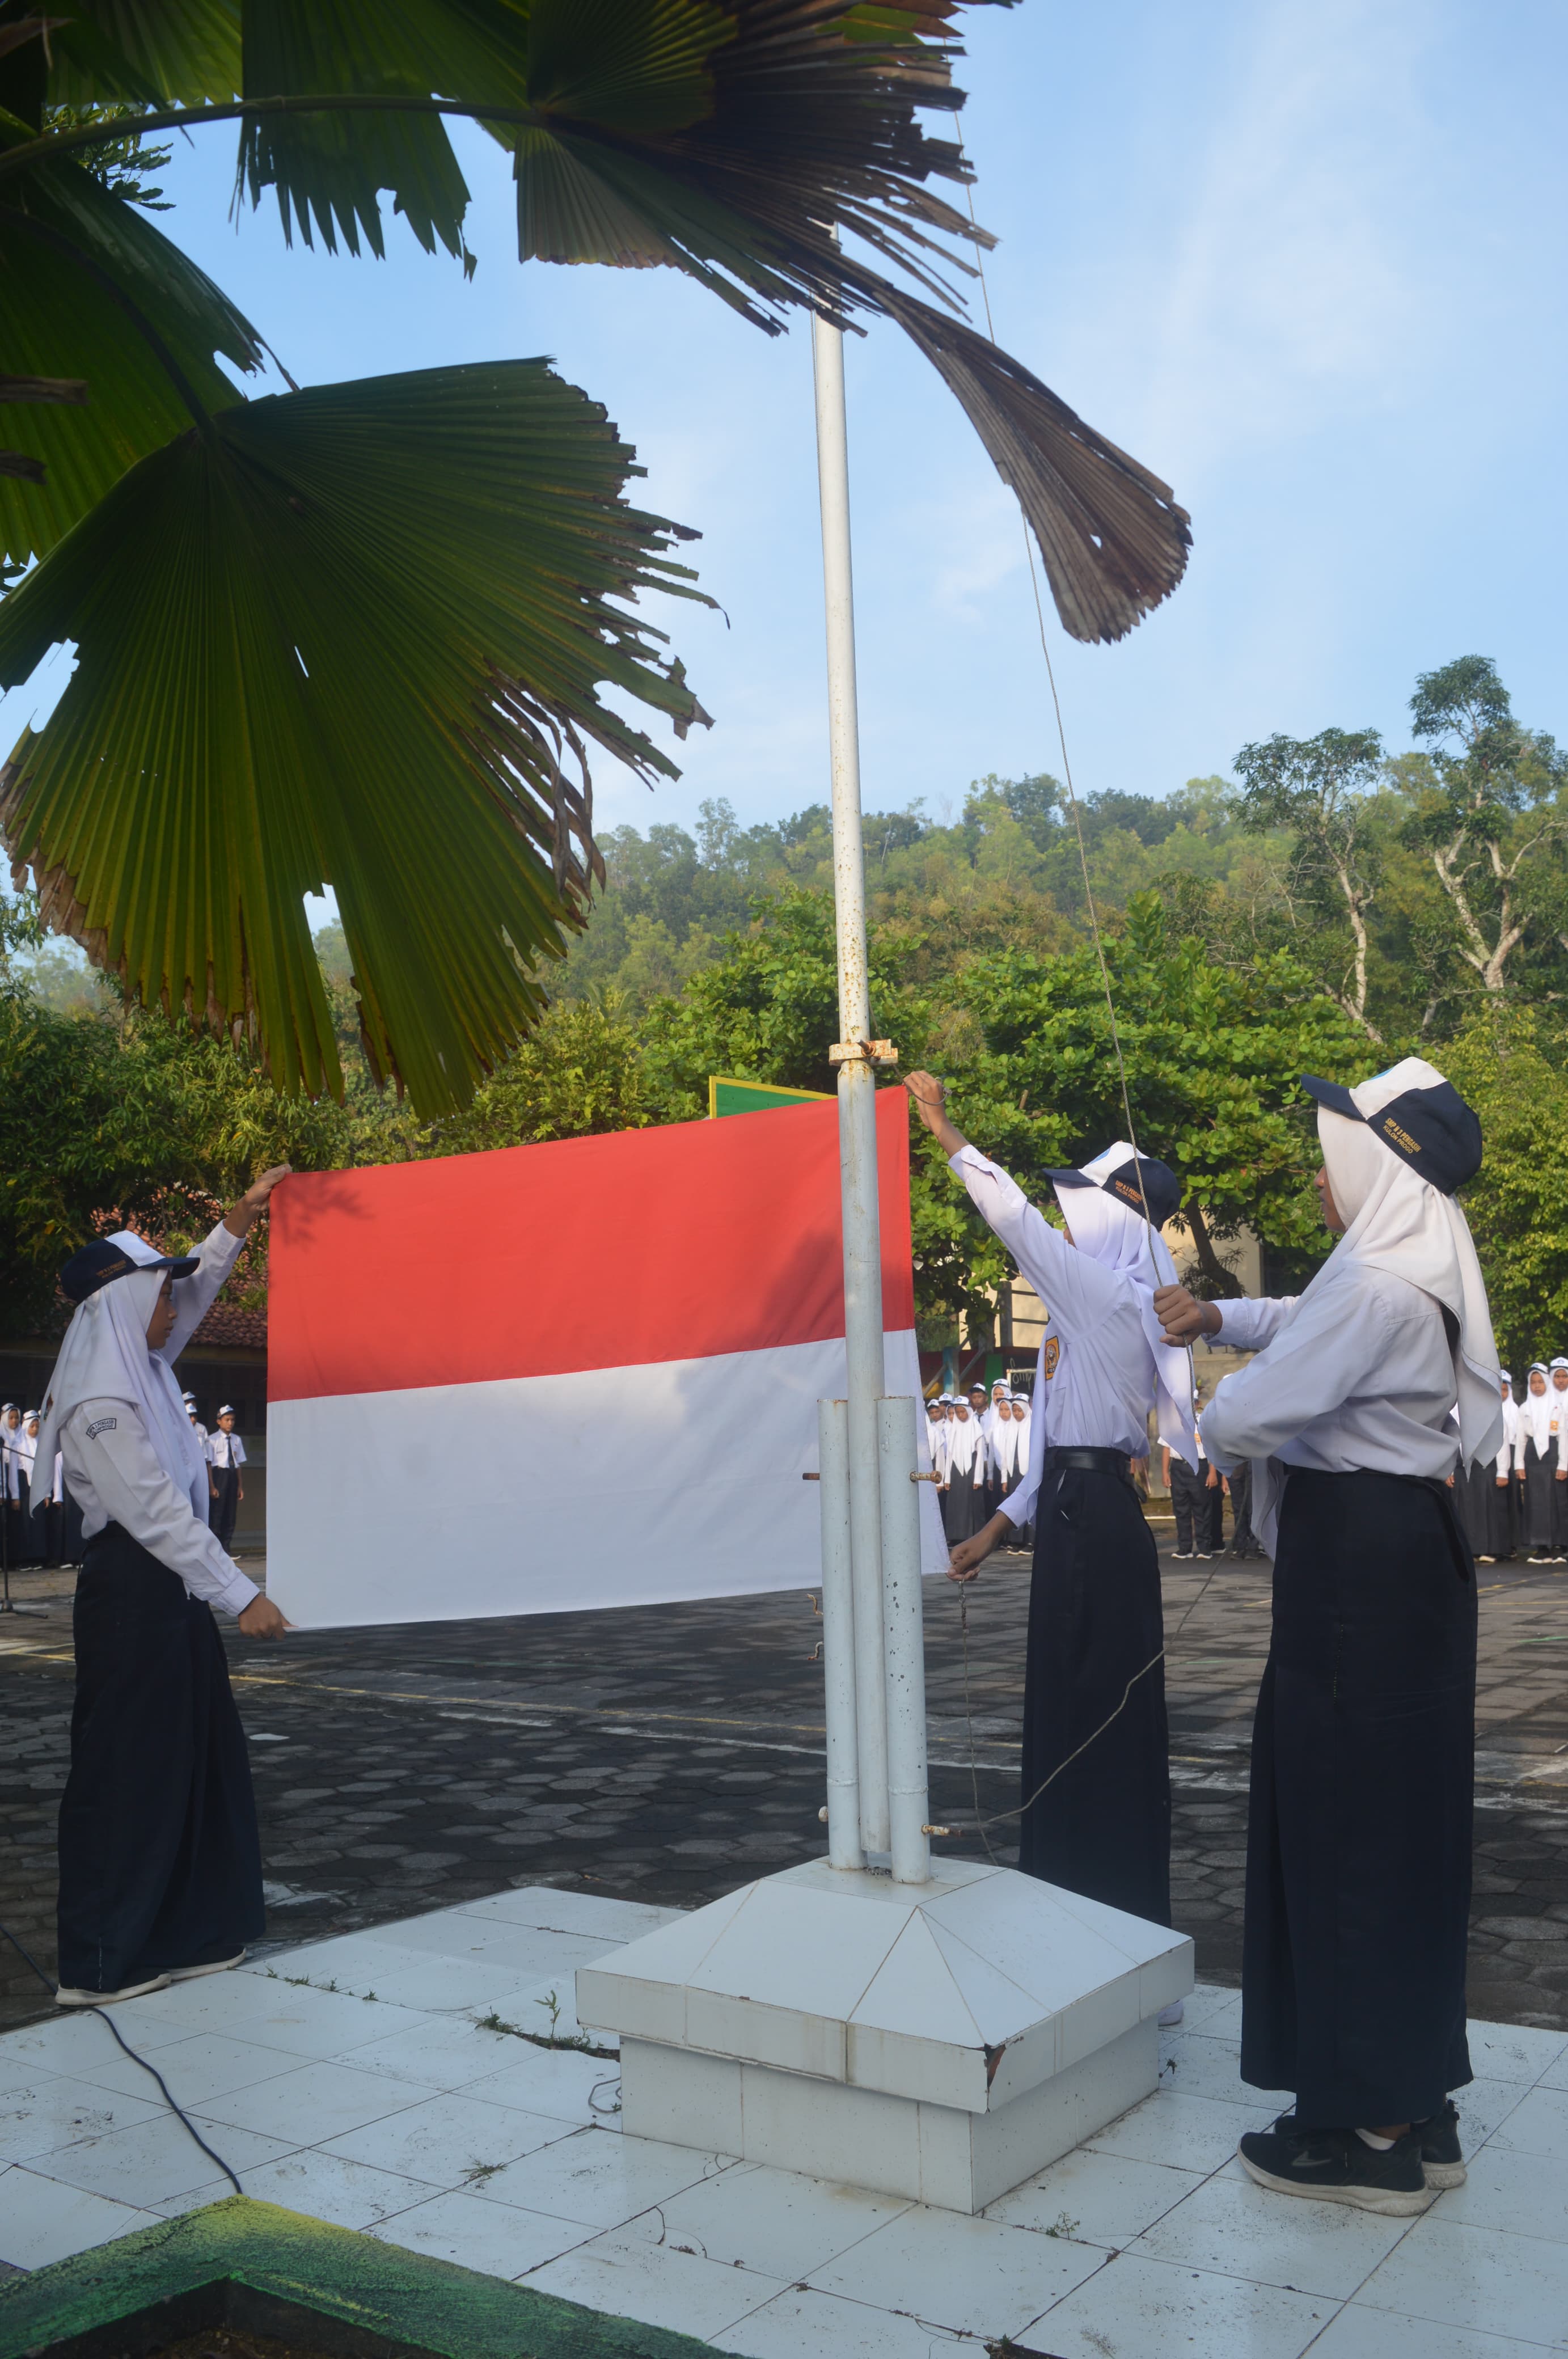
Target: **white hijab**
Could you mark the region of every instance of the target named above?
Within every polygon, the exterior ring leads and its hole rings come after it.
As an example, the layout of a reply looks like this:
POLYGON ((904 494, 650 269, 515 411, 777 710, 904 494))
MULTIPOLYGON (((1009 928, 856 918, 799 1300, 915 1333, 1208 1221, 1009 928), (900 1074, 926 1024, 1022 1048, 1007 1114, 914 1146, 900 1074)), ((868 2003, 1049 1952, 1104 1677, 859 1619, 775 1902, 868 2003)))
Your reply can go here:
MULTIPOLYGON (((1468 1225, 1457 1201, 1425 1180, 1382 1140, 1373 1126, 1319 1106, 1318 1130, 1332 1193, 1347 1227, 1307 1292, 1342 1275, 1347 1263, 1391 1271, 1432 1296, 1457 1321, 1458 1334, 1453 1349, 1463 1468, 1495 1456, 1502 1440, 1501 1375, 1485 1287, 1468 1225)), ((1423 1060, 1410 1059, 1356 1090, 1356 1103, 1369 1114, 1407 1089, 1432 1085, 1443 1078, 1423 1060)))
POLYGON ((1548 1445, 1552 1397, 1550 1373, 1544 1364, 1535 1364, 1527 1375, 1525 1391, 1518 1405, 1519 1430, 1526 1439, 1534 1441, 1538 1454, 1543 1454, 1548 1445), (1538 1373, 1542 1375, 1544 1386, 1542 1393, 1538 1396, 1530 1389, 1529 1376, 1538 1373))
POLYGON ((78 1306, 66 1333, 47 1393, 37 1449, 46 1466, 52 1464, 65 1421, 82 1402, 100 1399, 123 1400, 138 1408, 158 1462, 176 1487, 189 1497, 193 1514, 207 1522, 209 1492, 205 1462, 172 1371, 161 1355, 147 1349, 147 1330, 164 1282, 165 1271, 147 1267, 112 1279, 78 1306))
POLYGON ((963 1403, 966 1415, 962 1418, 955 1417, 946 1425, 948 1473, 967 1476, 974 1466, 981 1438, 978 1421, 966 1403, 963 1403))
MULTIPOLYGON (((1192 1404, 1194 1387, 1191 1355, 1186 1347, 1166 1343, 1152 1303, 1155 1288, 1177 1283, 1174 1262, 1160 1233, 1144 1217, 1097 1184, 1085 1188, 1059 1187, 1055 1191, 1076 1248, 1108 1270, 1129 1280, 1135 1289, 1142 1325, 1154 1359, 1159 1430, 1171 1438, 1171 1443, 1195 1471, 1199 1457, 1192 1404)), ((1081 1169, 1086 1178, 1096 1182, 1134 1158, 1135 1149, 1119 1140, 1081 1169)))

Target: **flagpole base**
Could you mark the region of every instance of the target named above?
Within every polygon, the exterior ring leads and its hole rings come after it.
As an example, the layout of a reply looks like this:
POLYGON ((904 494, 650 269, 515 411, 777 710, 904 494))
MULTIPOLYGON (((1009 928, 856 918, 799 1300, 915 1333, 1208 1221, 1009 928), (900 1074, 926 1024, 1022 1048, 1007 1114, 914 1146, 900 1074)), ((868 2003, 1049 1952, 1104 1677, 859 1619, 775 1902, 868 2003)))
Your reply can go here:
POLYGON ((973 2213, 1067 2153, 1156 2088, 1159 2011, 1194 1985, 1191 1940, 1019 1874, 977 1862, 937 1861, 922 1886, 814 1862, 745 1886, 577 1973, 578 2020, 622 2038, 622 2128, 629 2135, 717 2152, 973 2213))

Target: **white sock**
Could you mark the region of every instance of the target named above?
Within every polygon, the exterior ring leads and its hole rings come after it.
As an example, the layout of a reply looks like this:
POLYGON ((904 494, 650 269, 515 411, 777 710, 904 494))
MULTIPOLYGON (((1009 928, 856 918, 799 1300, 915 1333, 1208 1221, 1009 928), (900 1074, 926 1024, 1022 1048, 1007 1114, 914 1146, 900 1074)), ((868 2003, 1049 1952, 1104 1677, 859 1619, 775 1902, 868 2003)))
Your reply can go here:
POLYGON ((1380 2136, 1367 2129, 1357 2126, 1356 2135, 1369 2148, 1378 2152, 1391 2151, 1396 2143, 1394 2139, 1380 2136))

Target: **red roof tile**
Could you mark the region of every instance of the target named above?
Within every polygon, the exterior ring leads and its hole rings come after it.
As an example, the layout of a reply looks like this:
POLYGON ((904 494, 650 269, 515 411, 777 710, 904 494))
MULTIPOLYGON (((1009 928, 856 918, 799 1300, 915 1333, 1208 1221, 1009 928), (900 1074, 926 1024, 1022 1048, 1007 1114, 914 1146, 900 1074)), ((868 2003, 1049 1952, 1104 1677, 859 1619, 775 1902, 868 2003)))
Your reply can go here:
POLYGON ((265 1352, 267 1344, 267 1326, 266 1310, 249 1310, 218 1302, 209 1309, 185 1348, 189 1350, 205 1345, 212 1348, 244 1348, 265 1352))

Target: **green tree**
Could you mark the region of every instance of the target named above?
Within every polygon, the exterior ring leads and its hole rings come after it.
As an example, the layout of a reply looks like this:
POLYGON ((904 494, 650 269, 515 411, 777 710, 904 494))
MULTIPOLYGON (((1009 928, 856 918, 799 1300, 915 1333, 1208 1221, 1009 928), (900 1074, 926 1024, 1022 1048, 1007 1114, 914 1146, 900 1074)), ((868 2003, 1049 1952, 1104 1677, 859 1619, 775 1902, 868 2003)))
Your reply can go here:
POLYGON ((1419 677, 1410 702, 1413 734, 1429 744, 1425 792, 1419 793, 1407 833, 1426 853, 1451 910, 1457 958, 1491 996, 1502 996, 1510 978, 1509 963, 1533 933, 1551 956, 1562 948, 1560 935, 1568 917, 1568 885, 1562 848, 1568 832, 1568 757, 1548 735, 1525 730, 1513 714, 1509 695, 1492 659, 1470 655, 1419 677))
POLYGON ((965 245, 990 241, 931 184, 971 180, 960 145, 920 128, 921 109, 952 110, 958 0, 891 9, 855 0, 779 9, 776 0, 77 0, 63 16, 0 0, 0 249, 8 404, 29 404, 26 449, 0 455, 0 516, 10 571, 38 560, 0 610, 0 686, 23 680, 53 645, 76 643, 78 666, 51 720, 22 739, 0 779, 0 830, 34 875, 48 922, 77 939, 127 997, 249 1038, 282 1087, 341 1089, 337 1030, 305 926, 303 898, 332 885, 343 918, 366 1056, 429 1115, 454 1111, 540 1015, 551 966, 583 918, 596 874, 587 750, 596 745, 651 779, 675 766, 619 709, 629 701, 684 730, 705 717, 659 634, 630 610, 650 590, 697 595, 673 549, 682 529, 627 503, 636 454, 593 400, 535 361, 437 369, 245 399, 231 375, 257 375, 268 353, 261 333, 147 217, 142 139, 237 123, 241 194, 275 193, 286 235, 381 253, 387 200, 422 245, 472 270, 465 187, 444 118, 468 117, 510 158, 520 259, 681 270, 768 333, 797 312, 892 321, 938 369, 1023 505, 1067 629, 1090 641, 1120 636, 1178 583, 1191 537, 1171 493, 959 316, 946 279, 965 245))
POLYGON ((1304 742, 1279 735, 1242 747, 1234 765, 1244 784, 1239 812, 1243 824, 1258 834, 1288 830, 1293 849, 1283 891, 1295 933, 1321 957, 1342 929, 1349 929, 1349 951, 1342 969, 1324 984, 1338 1005, 1373 1042, 1383 1038, 1368 1013, 1370 917, 1381 875, 1380 847, 1371 808, 1383 761, 1382 741, 1376 731, 1345 732, 1333 727, 1304 742))
POLYGON ((1463 1202, 1484 1272, 1502 1362, 1516 1370, 1562 1351, 1568 1330, 1568 1027, 1558 1015, 1509 1001, 1477 1007, 1443 1053, 1443 1069, 1480 1115, 1485 1147, 1481 1171, 1464 1191, 1463 1202))

